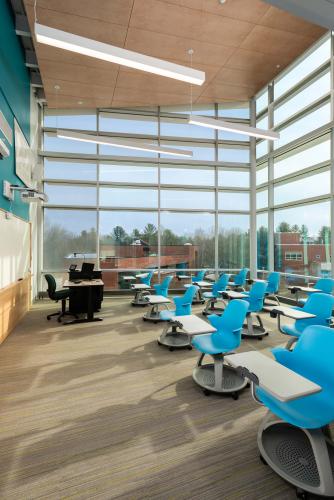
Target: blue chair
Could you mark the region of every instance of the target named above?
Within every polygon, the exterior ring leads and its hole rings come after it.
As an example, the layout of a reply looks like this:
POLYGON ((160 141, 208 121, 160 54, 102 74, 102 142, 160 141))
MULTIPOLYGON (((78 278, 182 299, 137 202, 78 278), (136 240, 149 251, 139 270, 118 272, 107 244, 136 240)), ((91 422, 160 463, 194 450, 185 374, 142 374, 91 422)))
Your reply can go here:
POLYGON ((153 285, 154 289, 155 289, 156 295, 160 295, 164 297, 168 297, 168 290, 171 282, 173 278, 173 276, 166 276, 162 282, 162 283, 153 285))
POLYGON ((245 284, 246 286, 246 281, 249 270, 248 268, 244 268, 240 270, 238 274, 234 276, 233 280, 234 281, 229 283, 229 286, 231 286, 237 289, 244 290, 245 284))
POLYGON ((175 310, 165 310, 160 312, 160 319, 164 321, 169 321, 176 316, 190 315, 192 311, 192 301, 198 289, 198 287, 194 285, 191 285, 182 296, 172 297, 175 305, 175 310))
POLYGON ((151 281, 154 273, 154 271, 149 271, 146 276, 140 278, 141 283, 149 286, 151 285, 151 281))
POLYGON ((305 491, 314 494, 334 498, 333 450, 334 443, 330 437, 329 426, 334 420, 334 400, 333 396, 334 378, 334 333, 332 329, 324 326, 313 325, 306 328, 292 352, 282 348, 276 348, 272 350, 277 362, 319 385, 323 390, 314 394, 283 402, 279 400, 262 388, 257 387, 255 391, 256 397, 269 411, 258 432, 258 443, 262 459, 278 474, 297 488, 297 497, 306 498, 305 491))
MULTIPOLYGON (((314 288, 321 290, 324 293, 328 294, 332 294, 334 290, 334 279, 328 278, 321 278, 315 283, 314 288)), ((297 300, 299 304, 305 304, 307 300, 307 298, 299 298, 297 295, 297 300)), ((318 293, 316 292, 312 292, 313 295, 313 293, 318 293)), ((311 295, 311 294, 307 294, 308 296, 311 295)))
POLYGON ((247 382, 232 368, 224 364, 224 356, 239 347, 241 342, 241 333, 244 321, 248 310, 249 304, 243 300, 236 299, 230 302, 221 316, 215 315, 208 316, 209 321, 217 331, 209 335, 199 335, 193 338, 192 345, 201 353, 196 366, 193 372, 193 378, 196 383, 204 389, 204 394, 208 395, 212 392, 219 393, 228 393, 232 395, 234 399, 238 399, 238 392, 246 386, 247 382), (215 360, 213 364, 202 364, 205 355, 209 355, 215 360))
POLYGON ((158 340, 158 344, 167 347, 172 351, 176 348, 186 348, 191 349, 192 347, 189 341, 189 336, 182 332, 178 331, 177 321, 177 317, 191 315, 192 311, 192 302, 193 298, 197 292, 198 287, 192 284, 186 291, 183 296, 174 297, 173 299, 175 306, 175 310, 166 310, 160 311, 159 320, 167 322, 158 340))
POLYGON ((245 300, 249 302, 249 307, 246 319, 246 325, 242 333, 243 337, 256 338, 261 341, 263 337, 269 335, 264 326, 261 318, 258 313, 263 309, 264 301, 267 289, 267 283, 262 281, 258 281, 253 284, 249 292, 243 292, 242 294, 245 300), (259 323, 254 325, 253 319, 253 314, 259 323))
POLYGON ((212 291, 203 292, 202 297, 206 300, 206 304, 202 314, 206 316, 211 313, 218 311, 221 312, 225 309, 226 305, 225 301, 222 298, 220 292, 225 291, 228 285, 230 275, 225 273, 220 276, 218 280, 213 284, 212 291), (215 307, 215 305, 220 298, 225 307, 221 308, 215 307))
POLYGON ((278 272, 270 272, 268 276, 266 293, 265 294, 267 298, 273 299, 278 303, 276 304, 280 305, 279 299, 278 299, 277 295, 279 291, 280 283, 280 273, 278 272))
POLYGON ((198 271, 196 275, 191 277, 191 279, 192 283, 196 283, 200 281, 203 281, 205 275, 207 271, 208 270, 200 270, 202 271, 198 271))
POLYGON ((293 309, 313 314, 316 316, 312 318, 296 320, 294 325, 281 325, 279 320, 278 326, 280 331, 284 334, 292 337, 287 344, 286 348, 290 349, 293 344, 299 339, 306 328, 312 325, 329 326, 331 321, 332 310, 334 306, 334 296, 322 293, 314 293, 309 296, 303 308, 297 307, 293 307, 293 309))

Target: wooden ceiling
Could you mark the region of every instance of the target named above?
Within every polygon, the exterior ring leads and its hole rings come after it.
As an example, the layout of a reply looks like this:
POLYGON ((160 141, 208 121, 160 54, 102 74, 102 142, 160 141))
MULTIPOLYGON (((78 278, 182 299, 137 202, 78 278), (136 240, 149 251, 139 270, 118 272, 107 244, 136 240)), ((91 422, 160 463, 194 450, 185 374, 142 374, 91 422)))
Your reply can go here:
MULTIPOLYGON (((193 66, 206 72, 206 83, 201 87, 193 86, 193 99, 195 103, 204 103, 247 100, 324 33, 324 29, 307 22, 258 0, 228 0, 223 4, 215 0, 37 0, 38 21, 42 24, 180 64, 189 65, 188 48, 194 49, 193 66)), ((34 42, 47 100, 49 107, 77 108, 120 107, 185 104, 189 102, 190 91, 189 84, 130 69, 34 42), (60 85, 57 96, 54 85, 60 85)), ((24 0, 32 32, 34 19, 33 0, 24 0)))

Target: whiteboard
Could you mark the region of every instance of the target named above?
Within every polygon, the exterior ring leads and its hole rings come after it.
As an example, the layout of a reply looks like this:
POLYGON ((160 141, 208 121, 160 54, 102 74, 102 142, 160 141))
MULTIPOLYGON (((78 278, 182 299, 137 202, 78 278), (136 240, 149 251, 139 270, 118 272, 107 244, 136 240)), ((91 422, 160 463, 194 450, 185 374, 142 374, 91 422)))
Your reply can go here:
POLYGON ((30 241, 30 223, 23 220, 11 214, 9 219, 6 219, 5 211, 0 210, 0 289, 5 287, 27 276, 30 271, 31 250, 30 241))
POLYGON ((16 120, 14 118, 14 126, 15 148, 15 171, 16 175, 20 178, 27 187, 31 187, 33 163, 35 161, 33 153, 27 141, 16 120))

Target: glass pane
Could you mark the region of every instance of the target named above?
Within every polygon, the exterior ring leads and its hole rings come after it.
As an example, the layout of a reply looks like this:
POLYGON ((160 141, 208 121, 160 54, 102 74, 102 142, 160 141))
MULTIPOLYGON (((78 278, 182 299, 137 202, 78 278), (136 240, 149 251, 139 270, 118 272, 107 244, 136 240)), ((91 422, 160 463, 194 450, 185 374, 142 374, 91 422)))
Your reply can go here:
POLYGON ((97 191, 95 186, 84 186, 74 185, 56 184, 52 184, 44 183, 44 190, 48 197, 49 198, 48 203, 53 205, 76 206, 96 206, 97 202, 97 191))
MULTIPOLYGON (((214 267, 214 214, 200 213, 193 214, 187 213, 177 213, 161 212, 161 258, 164 259, 165 267, 195 268, 210 268, 214 267)), ((182 281, 180 286, 183 287, 182 281)))
POLYGON ((44 108, 44 126, 47 127, 84 130, 95 131, 97 130, 97 121, 96 112, 87 110, 88 111, 81 110, 77 112, 73 110, 69 111, 51 110, 44 108))
POLYGON ((232 214, 222 214, 218 216, 218 249, 219 269, 239 269, 245 266, 249 266, 249 215, 232 214))
POLYGON ((238 211, 243 210, 249 210, 249 192, 238 192, 234 193, 228 192, 218 192, 218 210, 234 210, 238 211))
POLYGON ((116 182, 132 184, 141 183, 147 183, 158 184, 158 170, 156 165, 129 163, 121 163, 104 163, 100 164, 100 181, 105 182, 116 182))
POLYGON ((171 190, 161 189, 161 208, 165 208, 192 209, 214 209, 214 192, 208 191, 175 190, 169 189, 171 190))
POLYGON ((262 270, 268 270, 268 213, 261 213, 256 216, 257 232, 257 269, 262 270))
POLYGON ((219 130, 218 131, 218 140, 229 141, 248 142, 250 141, 250 137, 245 135, 239 134, 234 132, 230 132, 219 130))
POLYGON ((331 116, 330 103, 326 103, 326 104, 311 112, 306 115, 300 119, 294 122, 280 131, 280 139, 274 141, 274 147, 275 149, 289 143, 290 142, 301 137, 306 134, 315 130, 330 121, 331 116))
POLYGON ((248 102, 244 103, 233 103, 218 104, 218 117, 234 118, 243 119, 249 119, 250 115, 249 104, 248 102))
POLYGON ((268 106, 268 100, 269 98, 268 93, 268 89, 266 89, 263 93, 256 98, 256 114, 258 114, 262 111, 266 109, 268 106))
POLYGON ((269 182, 268 181, 268 166, 266 163, 263 169, 262 167, 261 169, 256 171, 256 185, 258 185, 269 182))
POLYGON ((309 85, 304 89, 290 99, 274 110, 274 121, 275 125, 276 125, 284 121, 294 114, 300 111, 320 98, 330 92, 330 73, 329 71, 314 82, 309 85))
POLYGON ((161 136, 167 136, 184 137, 195 138, 214 139, 215 131, 212 129, 195 125, 188 124, 186 119, 171 118, 161 117, 160 124, 160 132, 161 136))
POLYGON ((268 141, 265 140, 257 143, 256 144, 256 158, 259 158, 267 154, 268 154, 268 141))
POLYGON ((250 153, 249 148, 243 148, 245 149, 239 148, 228 147, 225 145, 218 145, 218 161, 226 162, 249 163, 250 159, 250 153))
MULTIPOLYGON (((102 270, 125 269, 133 269, 142 270, 158 267, 158 229, 158 217, 157 212, 113 211, 100 211, 100 266, 102 270)), ((103 278, 106 289, 130 288, 129 282, 123 279, 123 276, 136 273, 118 271, 113 272, 103 271, 103 278)), ((152 282, 156 281, 156 276, 154 275, 152 282)))
MULTIPOLYGON (((104 145, 99 145, 99 155, 112 156, 144 157, 151 158, 158 158, 158 153, 141 150, 117 147, 104 145)), ((153 140, 136 139, 136 142, 140 142, 143 145, 152 144, 150 145, 158 146, 158 142, 153 140)))
POLYGON ((281 78, 274 82, 274 95, 276 99, 282 95, 314 71, 320 66, 328 60, 329 60, 331 52, 331 45, 330 38, 329 38, 323 42, 321 46, 316 49, 281 78))
POLYGON ((248 171, 238 171, 229 169, 225 169, 219 168, 218 173, 218 185, 223 187, 239 187, 248 188, 250 184, 250 175, 248 171))
POLYGON ((322 202, 324 203, 313 204, 275 211, 275 270, 295 274, 317 276, 330 276, 331 271, 330 256, 330 202, 322 202))
POLYGON ((330 161, 330 148, 331 150, 330 138, 328 134, 315 141, 309 142, 301 147, 290 152, 283 156, 279 156, 274 159, 274 178, 276 179, 283 176, 288 175, 303 169, 326 161, 330 161))
MULTIPOLYGON (((163 140, 160 146, 165 146, 170 148, 174 148, 182 150, 192 151, 193 153, 192 158, 186 158, 189 160, 194 160, 215 161, 215 152, 214 145, 208 144, 202 143, 204 144, 199 144, 188 142, 190 143, 184 142, 174 142, 170 141, 170 142, 163 140)), ((162 153, 160 158, 176 158, 162 153)))
POLYGON ((268 114, 266 114, 260 119, 256 121, 256 127, 262 129, 269 129, 269 125, 268 114))
MULTIPOLYGON (((215 116, 215 109, 214 104, 192 104, 192 110, 193 114, 204 116, 215 116)), ((190 105, 177 105, 173 106, 160 106, 160 113, 170 113, 183 114, 190 115, 190 105)))
POLYGON ((195 166, 185 167, 169 167, 161 166, 160 171, 160 183, 163 184, 178 185, 209 186, 213 186, 215 181, 215 172, 214 168, 202 168, 195 166))
POLYGON ((43 251, 44 255, 43 260, 45 270, 68 269, 70 264, 75 263, 79 265, 85 260, 87 262, 96 262, 96 228, 97 224, 96 220, 97 216, 96 211, 78 210, 66 210, 50 209, 44 208, 44 246, 43 251))
POLYGON ((256 209, 260 209, 264 208, 268 206, 268 190, 266 189, 267 190, 257 191, 256 194, 256 209))
POLYGON ((99 131, 118 133, 152 135, 158 136, 158 118, 154 116, 149 116, 132 114, 122 113, 115 113, 112 112, 108 113, 100 113, 99 118, 99 131))
POLYGON ((65 139, 57 137, 55 133, 44 133, 44 151, 53 152, 71 153, 90 154, 97 154, 97 145, 93 143, 65 139))
POLYGON ((158 204, 158 193, 156 189, 151 189, 145 188, 145 189, 126 187, 128 188, 114 187, 100 187, 100 206, 105 207, 126 207, 149 208, 156 208, 158 204))
POLYGON ((302 199, 314 197, 329 193, 330 189, 330 172, 326 171, 315 175, 305 177, 295 181, 280 185, 274 186, 274 201, 275 205, 302 199))
POLYGON ((44 158, 44 177, 50 179, 79 180, 92 181, 96 181, 97 175, 97 167, 96 163, 80 161, 60 159, 44 158))

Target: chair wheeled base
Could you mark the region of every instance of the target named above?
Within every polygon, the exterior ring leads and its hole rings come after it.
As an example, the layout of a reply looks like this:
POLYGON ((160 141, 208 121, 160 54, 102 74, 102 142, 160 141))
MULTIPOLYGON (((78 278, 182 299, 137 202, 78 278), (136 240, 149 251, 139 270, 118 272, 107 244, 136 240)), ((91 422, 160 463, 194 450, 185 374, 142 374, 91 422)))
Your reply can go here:
POLYGON ((261 341, 263 337, 269 335, 269 333, 265 328, 263 324, 262 320, 260 316, 256 314, 255 316, 258 322, 258 324, 254 324, 252 314, 248 314, 246 317, 246 323, 243 327, 242 332, 242 337, 245 338, 256 338, 261 341))
POLYGON ((165 326, 162 333, 157 341, 159 345, 167 347, 171 351, 182 348, 185 349, 192 350, 191 337, 187 334, 183 332, 178 330, 179 326, 174 322, 168 322, 165 326))
MULTIPOLYGON (((160 311, 159 306, 159 304, 154 304, 148 312, 143 315, 143 321, 150 321, 156 323, 161 322, 163 321, 160 316, 161 309, 160 311)), ((168 309, 168 305, 166 303, 165 308, 168 309)))
POLYGON ((225 310, 226 306, 226 302, 222 299, 212 298, 213 299, 208 299, 204 309, 201 313, 205 316, 212 314, 222 315, 225 310), (220 307, 215 305, 219 302, 220 302, 224 305, 220 307))
POLYGON ((147 298, 150 294, 150 292, 146 290, 137 290, 135 294, 135 296, 131 303, 131 305, 136 307, 137 306, 145 307, 145 306, 149 305, 149 300, 148 302, 147 298))
POLYGON ((328 426, 321 429, 301 429, 281 420, 272 413, 269 410, 258 430, 258 445, 262 461, 268 465, 280 476, 285 480, 296 487, 298 498, 307 498, 308 493, 334 498, 334 443, 330 437, 328 426))
POLYGON ((195 383, 201 387, 205 395, 210 395, 211 393, 224 394, 230 394, 235 400, 238 399, 238 393, 248 385, 247 380, 239 375, 235 369, 225 364, 224 363, 224 357, 222 354, 213 356, 214 360, 214 363, 206 364, 202 364, 205 355, 203 352, 199 357, 196 368, 195 366, 192 376, 195 383))
POLYGON ((62 299, 64 300, 61 300, 61 311, 58 311, 54 313, 47 315, 47 319, 49 322, 53 316, 57 316, 57 320, 60 324, 62 318, 67 315, 72 316, 76 317, 75 318, 79 317, 75 314, 70 312, 71 311, 66 311, 66 299, 62 299))

